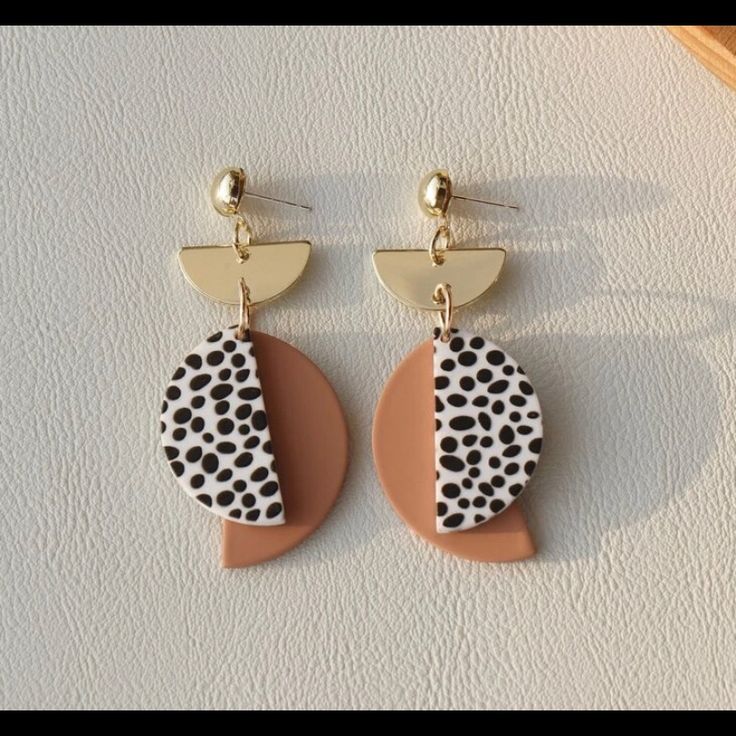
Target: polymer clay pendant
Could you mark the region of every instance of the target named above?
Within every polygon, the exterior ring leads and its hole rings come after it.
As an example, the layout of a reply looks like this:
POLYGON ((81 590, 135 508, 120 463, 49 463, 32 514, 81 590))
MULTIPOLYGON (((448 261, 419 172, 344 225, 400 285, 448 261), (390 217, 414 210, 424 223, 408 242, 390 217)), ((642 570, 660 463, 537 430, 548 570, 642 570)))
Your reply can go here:
POLYGON ((503 512, 521 493, 535 469, 542 443, 542 422, 539 401, 523 370, 511 356, 490 341, 453 327, 448 340, 444 342, 438 328, 433 339, 434 398, 435 410, 436 528, 439 534, 470 529, 503 512))
POLYGON ((239 210, 245 191, 245 176, 241 169, 228 169, 216 177, 211 196, 218 212, 236 221, 232 244, 185 247, 179 252, 179 262, 186 279, 202 294, 218 301, 239 305, 239 323, 210 335, 188 354, 174 372, 165 392, 160 418, 161 440, 169 466, 180 488, 203 509, 222 519, 222 567, 244 567, 277 557, 306 539, 327 516, 341 489, 347 467, 348 451, 347 429, 340 402, 326 378, 312 362, 292 346, 272 336, 251 330, 251 308, 281 294, 303 273, 312 245, 307 241, 252 243, 250 228, 239 210))
POLYGON ((239 523, 265 526, 284 524, 285 514, 255 353, 249 329, 239 340, 236 327, 214 333, 193 350, 176 370, 167 389, 161 417, 162 440, 170 467, 184 491, 213 513, 239 523))
POLYGON ((516 501, 528 483, 537 466, 542 446, 542 414, 539 399, 526 373, 506 351, 487 338, 452 326, 457 308, 480 298, 495 282, 505 261, 505 251, 498 248, 454 248, 447 211, 453 195, 448 173, 440 170, 428 174, 420 188, 420 203, 426 214, 441 218, 428 251, 424 250, 395 250, 374 252, 374 266, 382 284, 390 294, 406 305, 439 314, 440 323, 431 340, 421 344, 397 368, 386 385, 373 420, 373 446, 375 462, 385 492, 401 517, 422 537, 452 554, 478 561, 514 561, 534 555, 534 545, 516 501))

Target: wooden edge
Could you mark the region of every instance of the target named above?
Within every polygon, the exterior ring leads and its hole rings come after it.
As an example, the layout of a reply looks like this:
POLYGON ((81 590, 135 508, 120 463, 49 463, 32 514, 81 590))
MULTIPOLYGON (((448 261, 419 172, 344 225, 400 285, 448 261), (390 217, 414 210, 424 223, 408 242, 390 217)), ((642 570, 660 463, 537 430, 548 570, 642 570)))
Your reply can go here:
POLYGON ((715 36, 703 26, 666 26, 667 30, 695 55, 704 66, 732 88, 736 90, 736 55, 725 45, 717 40, 715 36))

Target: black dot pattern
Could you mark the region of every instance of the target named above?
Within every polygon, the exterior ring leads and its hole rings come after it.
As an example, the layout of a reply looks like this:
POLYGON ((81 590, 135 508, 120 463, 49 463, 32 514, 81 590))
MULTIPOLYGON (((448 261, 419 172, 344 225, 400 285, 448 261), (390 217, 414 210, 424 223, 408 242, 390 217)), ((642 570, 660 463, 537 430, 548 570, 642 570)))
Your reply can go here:
POLYGON ((234 327, 212 335, 189 354, 174 374, 166 390, 161 417, 162 442, 172 471, 186 493, 218 516, 243 524, 265 526, 286 523, 278 476, 274 467, 268 419, 258 376, 256 359, 250 333, 243 342, 236 339, 234 327))
POLYGON ((434 339, 434 380, 437 531, 441 533, 454 532, 472 528, 500 513, 518 497, 534 471, 542 445, 542 419, 538 398, 525 373, 507 353, 489 341, 454 328, 450 341, 445 343, 436 335, 434 339))

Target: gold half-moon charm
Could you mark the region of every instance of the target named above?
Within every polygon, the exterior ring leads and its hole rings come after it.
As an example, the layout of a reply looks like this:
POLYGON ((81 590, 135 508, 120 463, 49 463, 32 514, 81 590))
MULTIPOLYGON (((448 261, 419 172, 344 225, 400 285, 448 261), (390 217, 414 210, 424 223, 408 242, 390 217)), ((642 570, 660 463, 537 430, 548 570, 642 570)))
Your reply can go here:
POLYGON ((229 304, 240 304, 239 278, 244 277, 249 290, 250 304, 255 305, 272 299, 281 294, 301 277, 310 255, 311 245, 308 241, 281 242, 250 244, 247 248, 248 258, 240 264, 231 245, 194 246, 182 248, 179 252, 179 263, 183 273, 191 285, 207 297, 229 304))
POLYGON ((505 260, 505 250, 497 248, 467 248, 454 250, 450 249, 443 251, 444 260, 442 264, 434 265, 426 249, 416 250, 380 250, 373 253, 373 264, 378 277, 385 289, 401 302, 417 309, 437 311, 444 308, 433 301, 436 286, 441 282, 451 285, 454 308, 473 302, 485 293, 497 279, 505 260))

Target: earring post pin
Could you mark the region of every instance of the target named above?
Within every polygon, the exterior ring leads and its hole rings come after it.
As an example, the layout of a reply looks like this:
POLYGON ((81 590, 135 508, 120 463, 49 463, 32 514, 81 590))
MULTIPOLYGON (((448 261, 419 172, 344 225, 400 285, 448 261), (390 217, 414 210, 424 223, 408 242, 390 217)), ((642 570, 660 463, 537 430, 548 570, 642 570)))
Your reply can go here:
POLYGON ((451 196, 452 198, 457 199, 479 203, 487 204, 488 205, 518 210, 521 209, 517 206, 508 204, 500 203, 493 201, 483 199, 475 198, 459 195, 453 193, 451 196))
POLYGON ((243 192, 243 196, 280 203, 285 205, 303 209, 311 212, 313 207, 269 196, 247 191, 243 192))

